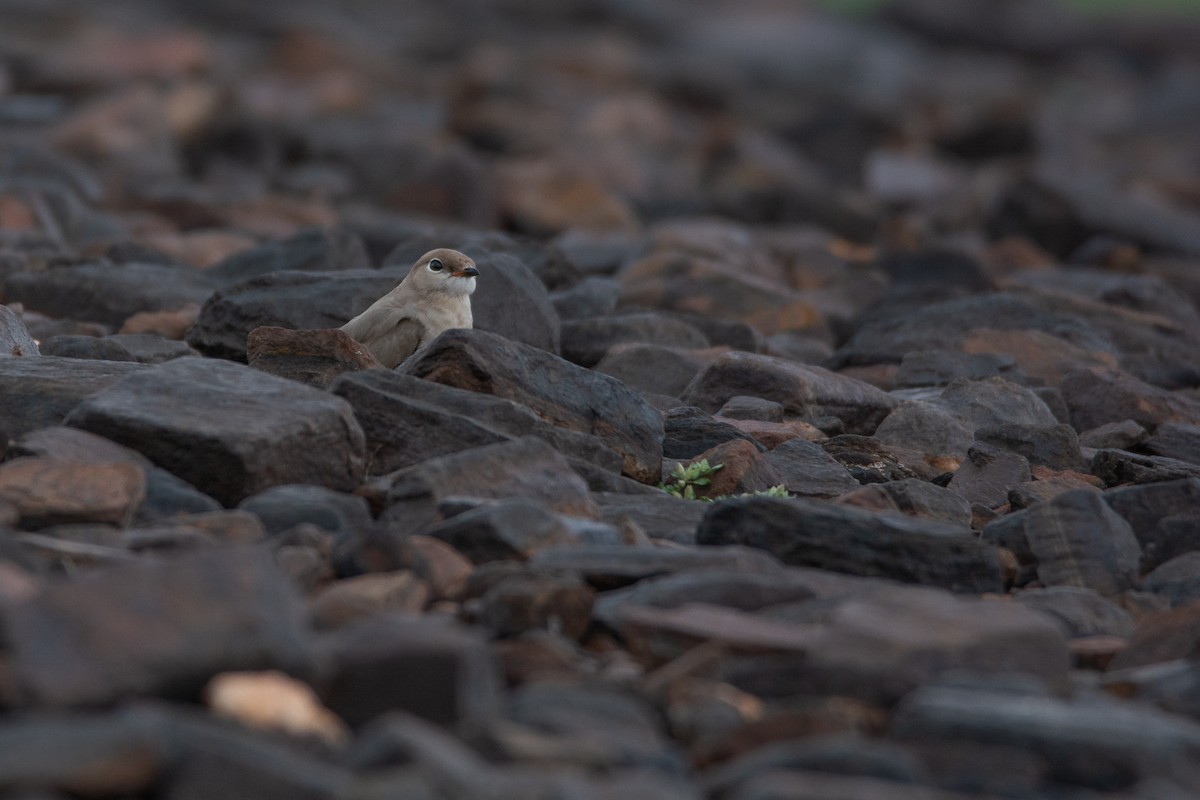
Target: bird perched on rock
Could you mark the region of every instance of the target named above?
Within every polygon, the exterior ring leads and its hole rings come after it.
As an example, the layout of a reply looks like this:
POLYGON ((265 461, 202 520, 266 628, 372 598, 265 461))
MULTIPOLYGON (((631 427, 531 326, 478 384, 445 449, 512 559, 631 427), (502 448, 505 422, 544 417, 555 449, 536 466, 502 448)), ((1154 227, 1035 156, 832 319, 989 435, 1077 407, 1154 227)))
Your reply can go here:
POLYGON ((419 348, 447 329, 472 327, 473 321, 470 300, 479 273, 472 259, 460 252, 450 249, 435 249, 422 256, 397 287, 340 328, 363 345, 384 367, 394 368, 419 348))

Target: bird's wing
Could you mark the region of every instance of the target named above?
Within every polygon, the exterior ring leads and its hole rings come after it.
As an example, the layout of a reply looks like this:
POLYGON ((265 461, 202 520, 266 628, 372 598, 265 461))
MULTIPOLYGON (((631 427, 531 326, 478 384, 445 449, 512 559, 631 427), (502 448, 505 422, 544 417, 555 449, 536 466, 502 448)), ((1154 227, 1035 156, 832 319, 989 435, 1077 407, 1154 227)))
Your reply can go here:
POLYGON ((380 363, 389 368, 394 368, 417 349, 425 334, 425 327, 403 309, 383 306, 370 308, 343 326, 342 330, 367 348, 380 363))

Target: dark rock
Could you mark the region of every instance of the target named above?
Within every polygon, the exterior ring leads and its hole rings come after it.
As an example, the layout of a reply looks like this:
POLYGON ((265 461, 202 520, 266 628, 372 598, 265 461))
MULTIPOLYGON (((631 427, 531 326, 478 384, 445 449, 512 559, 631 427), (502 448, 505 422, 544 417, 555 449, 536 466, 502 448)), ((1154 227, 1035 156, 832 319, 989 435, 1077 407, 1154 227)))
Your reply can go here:
POLYGON ((1143 550, 1142 571, 1147 572, 1168 560, 1189 551, 1200 548, 1195 534, 1200 530, 1200 478, 1187 479, 1115 488, 1104 493, 1103 497, 1107 504, 1129 523, 1143 550))
POLYGON ((456 515, 425 530, 424 535, 443 541, 477 564, 501 560, 525 560, 544 550, 581 545, 622 544, 616 528, 597 523, 586 525, 561 516, 530 500, 513 498, 482 506, 456 515))
POLYGON ((858 488, 860 484, 847 468, 827 453, 820 445, 800 439, 792 439, 777 446, 766 454, 766 459, 782 477, 784 485, 790 493, 806 497, 830 498, 858 488))
POLYGON ((548 549, 533 554, 529 561, 532 568, 581 574, 597 590, 616 589, 648 578, 672 573, 722 569, 751 572, 774 573, 782 571, 781 564, 769 554, 757 549, 741 547, 669 548, 662 547, 591 545, 548 549))
POLYGON ((540 439, 528 435, 512 441, 477 448, 426 460, 417 465, 377 478, 366 486, 367 497, 383 508, 380 519, 408 532, 415 532, 435 521, 440 501, 455 496, 493 499, 526 498, 543 504, 550 510, 569 515, 595 519, 599 517, 599 512, 582 479, 572 471, 566 459, 540 439))
POLYGON ((358 726, 392 710, 406 711, 442 725, 468 727, 481 724, 495 715, 499 701, 496 670, 480 633, 440 620, 399 613, 382 615, 325 635, 318 643, 325 665, 321 694, 329 708, 352 726, 358 726))
POLYGON ((656 344, 629 343, 615 346, 594 366, 595 371, 612 376, 631 388, 641 392, 647 392, 675 397, 679 396, 708 360, 692 352, 660 346, 656 344))
POLYGON ((1110 665, 1111 670, 1120 670, 1192 658, 1200 645, 1200 603, 1193 602, 1173 609, 1150 614, 1141 618, 1125 649, 1115 656, 1110 665))
POLYGON ((181 357, 198 355, 200 354, 184 342, 151 333, 119 333, 103 337, 106 341, 114 342, 123 348, 135 360, 141 363, 155 364, 181 357))
POLYGON ((1015 600, 1054 619, 1068 638, 1095 636, 1128 637, 1137 625, 1134 617, 1127 611, 1101 595, 1093 589, 1071 586, 1056 586, 1022 591, 1013 596, 1015 600))
POLYGON ((1023 382, 1015 360, 1011 355, 996 353, 963 353, 947 350, 927 350, 907 353, 903 357, 893 379, 894 385, 898 388, 909 387, 944 386, 956 380, 980 381, 992 377, 1002 377, 1018 383, 1023 382))
POLYGON ((1188 552, 1163 563, 1150 572, 1143 581, 1143 588, 1147 591, 1166 597, 1173 606, 1182 606, 1200 599, 1200 552, 1188 552))
POLYGON ((1058 423, 1052 412, 1034 391, 1011 382, 1003 378, 992 378, 982 381, 954 381, 939 396, 937 402, 963 421, 968 427, 976 431, 981 428, 1009 425, 1040 426, 1052 426, 1058 423))
POLYGON ((137 360, 126 348, 106 337, 97 337, 77 335, 51 337, 44 342, 41 349, 44 355, 76 359, 87 359, 109 361, 133 361, 137 360))
POLYGON ((454 387, 490 394, 526 405, 550 424, 594 435, 622 456, 624 473, 645 483, 658 482, 661 466, 662 416, 631 390, 619 382, 541 351, 479 330, 449 330, 438 337, 423 352, 402 367, 404 373, 454 387))
POLYGON ((526 573, 518 572, 501 578, 488 588, 479 599, 477 621, 497 636, 514 636, 532 631, 552 631, 570 640, 577 640, 587 631, 590 622, 594 591, 576 576, 526 573))
POLYGON ((1052 472, 1042 466, 1032 470, 1033 480, 1017 484, 1008 492, 1008 502, 1011 510, 1019 510, 1031 507, 1039 502, 1048 501, 1066 492, 1081 489, 1099 493, 1102 488, 1098 479, 1090 475, 1070 471, 1052 472))
POLYGON ((812 417, 835 416, 842 420, 849 432, 870 434, 898 402, 870 385, 815 367, 805 366, 775 358, 732 351, 720 357, 696 376, 682 395, 684 401, 712 413, 734 396, 750 395, 781 403, 786 412, 812 417))
POLYGON ((11 357, 34 356, 39 354, 38 344, 30 334, 19 315, 6 305, 0 305, 0 357, 11 357))
POLYGON ((912 448, 934 457, 945 456, 959 460, 963 459, 974 441, 974 428, 937 403, 919 400, 902 403, 883 420, 873 436, 885 445, 912 448))
POLYGON ((168 768, 170 756, 160 730, 149 719, 137 712, 120 711, 113 713, 40 713, 9 721, 0 728, 0 784, 10 792, 15 788, 30 793, 13 796, 56 797, 52 792, 69 793, 73 796, 106 796, 146 792, 168 768))
POLYGON ((1079 434, 1079 442, 1082 447, 1097 449, 1113 449, 1128 450, 1132 449, 1146 440, 1148 436, 1146 429, 1132 420, 1124 420, 1117 422, 1110 422, 1085 431, 1079 434))
POLYGON ((970 502, 955 492, 921 479, 911 478, 871 485, 887 494, 900 512, 914 516, 967 527, 971 525, 971 509, 970 502))
POLYGON ((760 451, 758 444, 737 439, 716 446, 700 454, 700 460, 707 460, 710 464, 723 466, 711 478, 711 482, 696 492, 698 496, 712 498, 764 491, 783 484, 783 477, 760 451))
POLYGON ((783 406, 776 402, 751 396, 735 396, 726 402, 717 412, 717 416, 736 419, 780 423, 784 418, 783 406))
POLYGON ((215 292, 205 301, 196 323, 187 335, 187 343, 206 355, 243 361, 247 358, 247 337, 252 330, 262 327, 278 327, 294 330, 320 330, 338 328, 397 285, 401 277, 373 270, 353 270, 333 273, 276 272, 242 282, 215 292))
POLYGON ((261 521, 267 533, 274 536, 302 524, 310 524, 334 534, 339 539, 361 536, 372 526, 373 522, 366 499, 315 485, 278 485, 248 497, 239 503, 238 508, 254 515, 261 521))
POLYGON ((1109 671, 1102 677, 1102 684, 1106 690, 1118 696, 1136 700, 1144 704, 1152 704, 1163 710, 1196 718, 1200 709, 1200 666, 1190 659, 1109 671))
POLYGON ((1019 484, 1031 480, 1029 461, 1024 456, 997 448, 983 442, 977 442, 967 451, 967 458, 955 473, 947 488, 965 497, 969 502, 983 505, 989 508, 997 508, 1005 503, 1011 489, 1019 484))
POLYGON ((709 341, 697 328, 661 313, 645 312, 630 314, 620 314, 597 318, 569 321, 562 325, 562 353, 564 358, 585 367, 595 366, 616 345, 626 343, 652 343, 659 346, 686 349, 697 349, 709 347, 709 341))
POLYGON ((308 384, 321 389, 328 389, 336 378, 346 372, 382 367, 366 348, 340 329, 312 330, 292 330, 276 327, 259 327, 249 333, 246 344, 248 365, 264 372, 308 384))
POLYGON ((205 273, 195 268, 149 264, 113 264, 101 262, 56 266, 43 271, 19 273, 8 276, 5 285, 6 302, 22 302, 26 307, 55 317, 69 317, 118 326, 136 312, 170 310, 203 303, 218 284, 205 273))
POLYGON ((1200 464, 1163 457, 1139 455, 1120 450, 1098 450, 1092 460, 1091 472, 1111 487, 1127 484, 1142 484, 1174 481, 1191 477, 1200 477, 1200 464))
POLYGON ((29 530, 59 524, 98 522, 125 525, 131 521, 134 511, 145 497, 146 477, 142 466, 124 461, 109 463, 78 463, 37 456, 13 459, 0 465, 0 498, 18 511, 21 528, 29 530))
POLYGON ((1126 373, 1111 369, 1093 368, 1069 373, 1059 387, 1070 410, 1072 426, 1078 431, 1088 431, 1109 423, 1117 423, 1131 420, 1149 430, 1153 430, 1163 423, 1174 421, 1189 424, 1200 424, 1200 401, 1150 385, 1126 373))
POLYGON ((964 800, 968 796, 933 790, 928 787, 883 779, 853 775, 843 775, 813 770, 778 769, 764 771, 751 777, 733 793, 725 796, 730 800, 826 800, 831 797, 840 800, 964 800))
POLYGON ((598 492, 593 495, 600 508, 604 521, 619 526, 623 520, 631 520, 644 530, 648 536, 683 544, 692 544, 695 540, 695 531, 707 507, 703 503, 674 497, 664 492, 656 491, 648 494, 635 494, 608 492, 598 492))
POLYGON ((972 691, 968 688, 924 687, 905 700, 892 722, 892 734, 902 740, 969 741, 1032 750, 1046 759, 1051 780, 1110 791, 1128 787, 1142 775, 1169 774, 1200 748, 1200 726, 1179 717, 1135 704, 1090 697, 1071 702, 1040 696, 1015 696, 1009 693, 972 691))
POLYGON ((714 347, 727 347, 731 349, 754 353, 762 351, 762 337, 756 328, 746 322, 726 320, 709 315, 677 311, 667 312, 667 314, 700 330, 714 347))
POLYGON ((858 483, 874 483, 906 479, 915 477, 914 472, 886 447, 873 437, 843 434, 819 442, 822 449, 845 468, 858 483))
POLYGON ((43 428, 58 425, 84 398, 109 386, 123 377, 149 368, 133 363, 84 360, 44 356, 39 358, 8 359, 4 363, 4 369, 0 371, 0 411, 3 415, 4 434, 14 437, 43 428))
POLYGON ((380 614, 395 612, 421 613, 430 599, 430 589, 427 583, 419 578, 410 569, 385 572, 369 573, 332 581, 314 593, 309 602, 309 614, 315 628, 319 630, 332 630, 380 614))
POLYGON ((1064 424, 1070 424, 1070 413, 1060 390, 1056 387, 1036 387, 1031 387, 1033 392, 1050 410, 1057 422, 1064 424))
POLYGON ((849 574, 931 584, 961 591, 999 591, 1003 585, 998 557, 993 549, 975 540, 966 529, 901 515, 872 513, 847 507, 799 499, 788 500, 750 497, 722 501, 708 510, 697 531, 698 544, 742 544, 767 550, 789 565, 810 566, 849 574))
POLYGON ((764 447, 751 437, 732 425, 717 420, 700 409, 693 407, 678 407, 663 415, 665 434, 663 441, 663 457, 672 459, 690 460, 723 443, 739 440, 749 442, 757 451, 766 451, 764 447))
POLYGON ((478 279, 478 289, 472 297, 472 310, 476 329, 500 335, 512 341, 528 345, 555 354, 560 353, 560 323, 544 284, 526 265, 513 256, 504 254, 488 254, 475 260, 481 273, 478 279))
POLYGON ((976 429, 975 436, 977 440, 1025 457, 1031 466, 1041 465, 1064 470, 1080 470, 1086 467, 1075 430, 1068 425, 1021 425, 1012 423, 976 429))
POLYGON ((601 317, 611 314, 616 310, 620 291, 619 283, 611 278, 590 275, 570 288, 560 289, 551 294, 551 300, 560 318, 564 321, 601 317))
POLYGON ((192 358, 179 359, 138 371, 83 401, 70 415, 68 424, 125 444, 229 506, 270 486, 289 483, 314 483, 348 491, 356 487, 363 474, 363 435, 345 401, 305 386, 224 361, 192 358))
POLYGON ((1200 425, 1168 422, 1159 426, 1155 432, 1145 443, 1145 449, 1152 455, 1200 464, 1200 425))
POLYGON ((23 701, 58 707, 104 703, 132 694, 169 694, 189 696, 219 671, 275 668, 287 670, 305 669, 310 661, 298 603, 267 552, 229 547, 165 561, 120 566, 46 587, 34 598, 0 605, 0 615, 15 680, 23 701))
POLYGON ((1105 504, 1100 495, 1086 490, 1075 490, 988 525, 983 532, 984 539, 1014 551, 1022 561, 1034 564, 1038 579, 1047 586, 1065 585, 1090 588, 1105 596, 1113 596, 1133 586, 1137 579, 1141 550, 1129 524, 1105 504))
POLYGON ((225 286, 275 272, 293 271, 312 272, 331 272, 371 268, 362 240, 355 234, 343 228, 305 230, 286 238, 274 240, 253 248, 241 251, 207 268, 204 272, 225 286))

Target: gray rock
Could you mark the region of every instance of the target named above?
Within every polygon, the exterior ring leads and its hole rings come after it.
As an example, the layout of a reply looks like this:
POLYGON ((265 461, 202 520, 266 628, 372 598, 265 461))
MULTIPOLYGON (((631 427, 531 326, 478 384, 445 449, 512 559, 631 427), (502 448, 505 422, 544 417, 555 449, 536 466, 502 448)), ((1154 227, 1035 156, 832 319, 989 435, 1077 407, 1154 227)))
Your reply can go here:
POLYGON ((800 439, 791 439, 777 446, 766 454, 766 458, 784 479, 784 484, 790 493, 804 497, 831 498, 858 488, 860 484, 845 467, 831 456, 818 444, 800 439))
POLYGON ((722 405, 715 415, 735 419, 771 422, 782 422, 784 418, 783 406, 776 402, 751 396, 735 396, 722 405))
POLYGON ((55 707, 102 704, 133 694, 193 694, 218 671, 262 669, 304 670, 311 664, 298 601, 266 551, 229 547, 159 562, 137 563, 116 567, 46 587, 32 601, 0 603, 0 618, 16 683, 23 701, 55 707))
POLYGON ((944 386, 958 379, 977 381, 993 377, 1002 377, 1020 383, 1020 373, 1016 365, 1016 361, 1011 355, 995 353, 962 353, 949 350, 926 350, 907 353, 903 357, 893 379, 893 385, 897 387, 944 386))
POLYGON ((1058 420, 1038 395, 1030 389, 1016 384, 1003 378, 991 378, 981 381, 955 381, 944 390, 936 401, 960 419, 966 426, 974 431, 982 428, 1006 425, 1041 426, 1054 426, 1058 420))
POLYGON ((819 442, 819 446, 834 459, 845 467, 857 482, 865 484, 907 479, 915 476, 913 470, 906 466, 898 456, 873 437, 848 434, 841 434, 819 442))
POLYGON ((659 346, 686 349, 697 349, 709 347, 709 341, 697 328, 665 314, 652 312, 643 312, 569 321, 562 325, 562 353, 564 358, 585 367, 595 366, 616 345, 626 343, 651 343, 659 346))
POLYGON ((595 371, 611 376, 635 390, 676 397, 681 394, 702 367, 702 361, 686 352, 654 344, 631 343, 618 345, 610 349, 594 367, 595 371))
POLYGON ((695 531, 707 508, 704 503, 675 497, 664 492, 656 491, 649 494, 632 494, 616 492, 597 492, 593 495, 606 522, 617 525, 627 518, 637 524, 648 536, 683 544, 695 543, 695 531))
POLYGON ((575 320, 606 316, 613 313, 616 309, 620 292, 620 285, 615 279, 593 275, 585 278, 573 286, 553 292, 550 296, 556 311, 562 320, 575 320))
POLYGON ((310 272, 330 272, 369 269, 371 265, 360 237, 344 228, 319 229, 315 228, 301 231, 285 238, 273 240, 252 248, 238 252, 207 268, 204 272, 224 285, 236 283, 275 272, 295 271, 310 272))
POLYGON ((138 333, 136 334, 113 334, 102 338, 119 345, 137 361, 141 363, 154 364, 180 357, 200 355, 185 342, 149 333, 138 333))
POLYGON ((809 500, 750 497, 721 501, 708 510, 697 531, 698 544, 742 544, 767 550, 789 565, 808 566, 867 577, 884 577, 945 587, 960 591, 999 591, 1003 586, 999 561, 993 548, 974 539, 968 529, 897 514, 875 514, 862 510, 809 500))
POLYGON ((886 445, 907 447, 930 455, 947 455, 963 458, 974 441, 974 429, 953 413, 935 402, 919 401, 909 401, 901 404, 882 421, 873 436, 886 445))
POLYGON ((1071 372, 1064 377, 1059 387, 1070 411, 1072 426, 1078 431, 1088 431, 1109 423, 1131 420, 1149 430, 1153 430, 1163 423, 1174 421, 1190 424, 1200 423, 1200 401, 1150 385, 1126 373, 1111 369, 1092 368, 1071 372))
POLYGON ((1159 426, 1152 436, 1145 442, 1145 449, 1153 455, 1200 464, 1200 424, 1188 424, 1173 422, 1168 422, 1159 426))
POLYGON ((729 570, 770 573, 780 572, 783 568, 779 561, 766 552, 757 549, 734 546, 726 547, 696 547, 674 548, 619 545, 585 545, 542 550, 533 554, 529 561, 531 567, 555 571, 564 571, 580 574, 597 590, 608 590, 632 584, 644 579, 673 573, 706 570, 729 570))
POLYGON ((1093 458, 1090 471, 1111 487, 1127 484, 1140 484, 1168 482, 1191 477, 1200 477, 1200 464, 1165 457, 1140 455, 1120 450, 1098 450, 1093 458))
POLYGON ((977 440, 1025 457, 1031 466, 1046 466, 1054 469, 1083 471, 1086 467, 1075 430, 1068 425, 1023 425, 1011 423, 977 429, 975 435, 977 440))
POLYGON ((1143 587, 1146 591, 1161 595, 1167 598, 1173 606, 1182 606, 1200 599, 1200 552, 1192 551, 1176 557, 1158 566, 1144 578, 1143 587))
POLYGON ((45 356, 38 358, 6 359, 0 372, 0 413, 3 417, 3 428, 6 435, 14 437, 43 428, 58 425, 84 398, 109 386, 123 377, 149 369, 136 363, 86 360, 45 356))
POLYGON ((1186 479, 1114 488, 1105 492, 1103 497, 1107 504, 1129 523, 1143 550, 1142 571, 1147 572, 1168 560, 1197 548, 1200 541, 1195 535, 1200 529, 1200 478, 1186 479))
POLYGON ((35 356, 39 354, 39 348, 37 343, 31 335, 18 314, 6 305, 0 305, 0 357, 14 357, 35 356))
POLYGON ((292 483, 312 483, 342 490, 355 489, 364 472, 363 435, 346 401, 306 386, 224 361, 188 357, 140 370, 81 402, 69 416, 68 424, 122 443, 229 506, 271 486, 292 483))
POLYGON ((52 337, 44 341, 41 350, 44 355, 76 359, 84 359, 110 361, 133 361, 137 360, 126 348, 106 337, 97 337, 81 335, 61 335, 52 337))
POLYGON ((1149 437, 1146 429, 1132 420, 1122 420, 1118 422, 1109 422, 1083 432, 1079 434, 1079 442, 1082 447, 1094 449, 1115 449, 1130 450, 1145 441, 1149 437))
POLYGON ((970 527, 972 519, 970 501, 951 490, 917 478, 911 478, 875 484, 890 497, 898 509, 903 513, 965 527, 970 527))
POLYGON ((523 404, 551 424, 595 436, 622 456, 624 474, 646 483, 657 482, 660 476, 663 431, 661 415, 633 391, 611 378, 583 368, 538 349, 479 330, 449 330, 400 367, 403 373, 455 387, 490 394, 523 404))
POLYGON ((1072 586, 1055 586, 1039 589, 1030 589, 1014 594, 1014 600, 1054 619, 1068 638, 1095 636, 1128 637, 1133 631, 1137 623, 1130 613, 1092 589, 1072 586))
POLYGON ((525 560, 549 549, 585 545, 621 545, 623 539, 614 527, 596 523, 585 525, 554 513, 537 503, 523 498, 514 498, 482 505, 427 528, 421 533, 449 544, 476 564, 505 560, 525 560))
POLYGON ((472 296, 472 308, 475 328, 502 336, 512 341, 522 343, 556 355, 560 352, 560 321, 544 284, 525 263, 510 254, 498 253, 475 258, 480 272, 476 291, 472 296))
POLYGON ((734 396, 749 395, 781 403, 787 412, 809 417, 834 416, 842 420, 848 432, 870 434, 897 404, 896 400, 870 385, 817 367, 806 366, 776 358, 741 352, 731 352, 719 357, 694 378, 682 395, 684 401, 712 413, 734 396))
POLYGON ((8 276, 5 285, 6 302, 22 302, 27 308, 53 316, 93 321, 116 327, 135 313, 146 311, 167 311, 203 303, 219 284, 203 271, 192 267, 151 264, 95 262, 59 265, 42 271, 18 273, 8 276))
POLYGON ((665 433, 663 441, 663 458, 682 460, 690 460, 721 444, 735 440, 742 440, 750 443, 758 451, 765 452, 766 448, 753 438, 732 425, 720 421, 698 408, 686 406, 672 410, 663 415, 665 433))
POLYGON ((959 494, 973 504, 979 504, 989 508, 997 508, 1006 502, 1010 491, 1016 486, 1032 479, 1028 460, 1023 456, 997 448, 982 442, 977 442, 969 448, 966 459, 955 473, 948 486, 950 490, 959 494))
POLYGON ((291 484, 275 486, 248 497, 239 503, 238 508, 259 517, 268 535, 280 534, 302 524, 308 524, 332 533, 340 539, 361 536, 374 524, 367 502, 364 498, 320 486, 291 484))

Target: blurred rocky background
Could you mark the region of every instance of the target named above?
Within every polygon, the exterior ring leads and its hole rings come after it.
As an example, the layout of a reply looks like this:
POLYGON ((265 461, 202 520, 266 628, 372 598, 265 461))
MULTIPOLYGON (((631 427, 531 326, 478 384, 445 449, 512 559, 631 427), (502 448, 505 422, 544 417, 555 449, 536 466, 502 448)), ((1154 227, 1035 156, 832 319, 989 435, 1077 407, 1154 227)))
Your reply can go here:
POLYGON ((0 689, 0 797, 774 800, 1180 799, 1200 793, 1200 3, 1019 0, 577 0, 257 0, 0 0, 0 689), (431 247, 457 247, 480 264, 474 330, 448 332, 392 372, 335 329, 394 285, 431 247), (686 500, 674 473, 704 477, 690 488, 716 501, 686 500))

